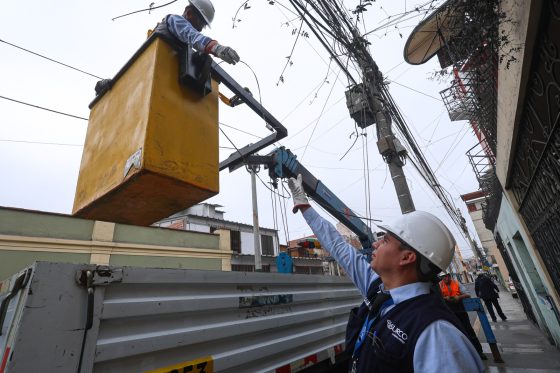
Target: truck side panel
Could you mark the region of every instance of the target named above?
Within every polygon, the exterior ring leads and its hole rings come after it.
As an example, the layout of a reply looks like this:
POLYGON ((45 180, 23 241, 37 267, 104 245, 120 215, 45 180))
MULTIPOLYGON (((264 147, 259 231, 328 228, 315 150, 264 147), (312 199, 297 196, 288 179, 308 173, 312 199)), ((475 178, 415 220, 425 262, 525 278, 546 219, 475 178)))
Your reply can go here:
POLYGON ((78 365, 85 324, 87 299, 84 289, 77 286, 72 269, 80 265, 49 263, 43 263, 39 262, 32 266, 32 274, 29 282, 24 290, 27 294, 21 315, 17 321, 17 330, 12 347, 11 355, 7 362, 5 373, 38 371, 75 372, 78 365))
MULTIPOLYGON (((188 371, 189 367, 204 366, 207 372, 233 371, 242 372, 271 371, 342 343, 349 310, 361 301, 358 291, 346 278, 326 276, 162 269, 104 267, 93 276, 92 328, 87 331, 81 365, 82 372, 168 372, 175 369, 188 371)), ((96 268, 90 265, 38 263, 19 333, 20 341, 7 371, 55 370, 59 372, 75 372, 78 366, 88 307, 86 287, 78 285, 75 274, 96 268)))

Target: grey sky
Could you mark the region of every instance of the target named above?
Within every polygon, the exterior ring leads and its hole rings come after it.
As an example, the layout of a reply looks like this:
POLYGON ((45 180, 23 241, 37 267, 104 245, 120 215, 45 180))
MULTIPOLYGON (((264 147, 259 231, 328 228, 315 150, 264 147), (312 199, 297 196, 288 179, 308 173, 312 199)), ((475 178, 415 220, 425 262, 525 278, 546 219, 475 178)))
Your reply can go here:
MULTIPOLYGON (((337 67, 329 65, 328 55, 308 30, 310 37, 298 40, 292 57, 293 63, 284 73, 284 83, 277 83, 296 38, 291 32, 300 25, 295 16, 282 7, 263 0, 250 0, 250 9, 239 11, 235 29, 232 20, 242 1, 214 0, 216 15, 212 28, 204 32, 225 45, 232 46, 257 75, 263 105, 289 129, 289 137, 280 143, 294 152, 307 167, 358 214, 366 216, 362 139, 367 139, 373 218, 387 220, 401 215, 392 182, 377 150, 373 128, 367 129, 367 138, 361 136, 345 158, 339 160, 353 142, 354 125, 345 106, 344 92, 348 83, 337 67)), ((151 13, 145 12, 113 21, 113 17, 148 6, 150 2, 126 0, 115 1, 30 0, 5 3, 0 14, 0 39, 20 46, 102 77, 112 77, 145 40, 147 31, 168 13, 181 14, 187 2, 181 1, 151 13)), ((71 212, 87 122, 43 111, 0 99, 0 205, 65 213, 71 212), (60 145, 34 144, 28 142, 56 143, 60 145)), ((465 122, 450 122, 438 92, 447 87, 427 78, 438 66, 435 60, 421 66, 411 66, 402 61, 403 46, 412 28, 421 17, 400 24, 399 29, 391 27, 369 35, 372 55, 391 83, 390 90, 442 185, 448 190, 468 221, 468 215, 459 195, 477 190, 478 185, 464 153, 477 142, 465 122), (425 93, 420 94, 402 85, 425 93)), ((83 117, 89 117, 88 106, 94 95, 96 79, 0 43, 0 95, 83 117)), ((247 223, 252 222, 249 174, 242 168, 231 174, 224 170, 220 175, 220 194, 207 202, 223 204, 227 219, 247 223)), ((409 165, 405 170, 417 209, 434 212, 450 226, 464 254, 470 257, 470 250, 433 193, 409 165)), ((268 135, 263 122, 244 106, 233 108, 220 105, 220 121, 258 136, 268 135)), ((374 30, 388 15, 410 10, 414 2, 385 0, 374 3, 366 14, 360 30, 374 30)), ((270 192, 259 182, 258 190, 261 226, 275 227, 270 192)), ((221 64, 232 76, 258 96, 257 84, 251 71, 244 63, 233 66, 221 64)), ((288 208, 288 231, 291 239, 312 234, 300 215, 293 216, 288 208)), ((256 137, 222 127, 238 148, 254 141, 256 137)), ((221 135, 220 146, 232 147, 228 140, 221 135)), ((278 211, 278 223, 282 242, 284 229, 278 211)), ((222 148, 220 158, 225 159, 232 151, 222 148)), ((347 8, 353 8, 358 1, 345 1, 347 8)), ((269 178, 262 170, 260 176, 266 182, 269 178)))

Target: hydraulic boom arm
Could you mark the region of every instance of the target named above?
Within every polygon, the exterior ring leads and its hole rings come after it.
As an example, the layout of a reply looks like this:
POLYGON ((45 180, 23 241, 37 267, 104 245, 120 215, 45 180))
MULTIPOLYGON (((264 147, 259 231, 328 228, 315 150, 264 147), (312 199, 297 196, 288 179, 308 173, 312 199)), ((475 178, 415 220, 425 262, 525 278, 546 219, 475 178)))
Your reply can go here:
POLYGON ((368 226, 347 206, 319 180, 313 175, 297 160, 295 155, 285 148, 282 147, 277 149, 268 156, 269 175, 274 180, 281 178, 297 177, 301 173, 304 188, 307 194, 315 201, 324 208, 349 229, 357 235, 366 253, 371 250, 371 246, 375 236, 368 226))

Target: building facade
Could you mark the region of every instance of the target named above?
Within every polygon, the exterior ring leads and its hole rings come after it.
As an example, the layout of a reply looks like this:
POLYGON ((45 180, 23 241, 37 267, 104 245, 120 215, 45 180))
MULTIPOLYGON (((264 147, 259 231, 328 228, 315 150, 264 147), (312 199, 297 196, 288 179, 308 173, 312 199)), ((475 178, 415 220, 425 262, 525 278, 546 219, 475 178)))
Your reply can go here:
POLYGON ((460 249, 457 244, 455 247, 455 252, 450 265, 447 271, 452 274, 453 277, 462 283, 468 283, 473 281, 472 273, 469 273, 467 266, 464 260, 460 249))
POLYGON ((502 22, 500 31, 511 37, 511 41, 519 45, 515 62, 509 66, 502 63, 499 67, 497 105, 497 141, 495 173, 501 187, 502 197, 494 234, 498 244, 509 257, 513 267, 517 269, 518 280, 526 296, 527 312, 556 344, 560 346, 560 297, 560 204, 557 197, 560 183, 560 135, 559 124, 560 103, 558 96, 560 81, 560 61, 558 53, 560 46, 560 8, 557 1, 549 0, 516 1, 512 0, 504 2, 503 8, 507 18, 515 22, 502 22))
POLYGON ((408 62, 423 63, 436 54, 443 70, 452 71, 452 85, 440 93, 452 120, 463 120, 471 127, 479 143, 468 152, 469 159, 479 183, 483 198, 480 203, 484 225, 492 234, 510 276, 514 282, 526 313, 548 335, 551 342, 560 345, 560 201, 557 197, 560 183, 560 54, 560 6, 557 0, 501 0, 471 1, 449 0, 418 25, 409 40, 416 45, 404 51, 408 62))
POLYGON ((485 195, 481 190, 467 194, 461 195, 462 200, 464 201, 467 207, 469 214, 488 260, 492 267, 492 271, 496 274, 499 282, 507 289, 510 275, 507 267, 501 253, 498 248, 493 232, 487 229, 484 223, 482 215, 482 205, 485 199, 485 195))
MULTIPOLYGON (((225 220, 223 211, 218 209, 223 206, 214 204, 202 203, 191 207, 153 224, 155 226, 174 229, 208 233, 215 233, 220 235, 223 250, 231 250, 231 269, 239 271, 255 271, 255 243, 252 225, 225 220)), ((262 270, 268 272, 276 272, 275 257, 280 253, 278 234, 277 230, 259 227, 262 270)))
POLYGON ((76 218, 69 215, 49 213, 11 208, 0 208, 0 281, 37 261, 64 262, 68 263, 163 268, 175 268, 217 270, 229 270, 231 266, 231 252, 221 248, 219 234, 179 231, 153 227, 143 227, 76 218))

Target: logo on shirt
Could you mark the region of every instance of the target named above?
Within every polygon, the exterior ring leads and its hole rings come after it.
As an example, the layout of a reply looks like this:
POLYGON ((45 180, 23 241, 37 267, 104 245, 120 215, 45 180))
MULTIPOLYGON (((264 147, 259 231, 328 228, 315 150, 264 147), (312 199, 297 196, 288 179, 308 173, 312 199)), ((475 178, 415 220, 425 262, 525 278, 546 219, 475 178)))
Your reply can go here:
POLYGON ((392 336, 396 338, 400 343, 404 344, 408 338, 407 334, 402 330, 395 325, 392 321, 388 319, 387 322, 387 328, 392 331, 392 336))

